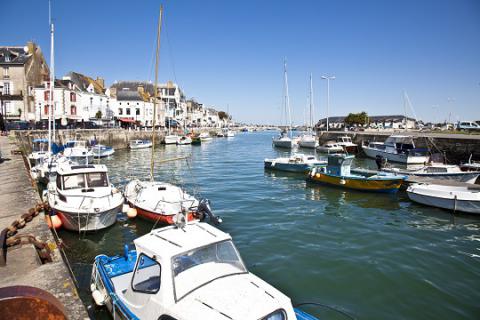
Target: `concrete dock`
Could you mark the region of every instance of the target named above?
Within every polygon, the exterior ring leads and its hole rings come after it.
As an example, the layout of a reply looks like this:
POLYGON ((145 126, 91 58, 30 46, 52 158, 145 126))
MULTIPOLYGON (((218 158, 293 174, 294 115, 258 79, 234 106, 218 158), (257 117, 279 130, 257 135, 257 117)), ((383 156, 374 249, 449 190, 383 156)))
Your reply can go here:
MULTIPOLYGON (((15 237, 31 235, 35 237, 38 242, 46 244, 50 250, 51 262, 45 262, 45 259, 41 259, 35 246, 31 243, 23 243, 8 247, 5 266, 0 266, 0 287, 23 285, 36 287, 49 292, 62 303, 69 319, 89 319, 85 307, 80 299, 68 267, 58 247, 54 237, 45 220, 42 212, 19 230, 15 237)), ((12 138, 0 136, 0 148, 2 155, 0 162, 0 231, 10 226, 12 222, 18 219, 30 209, 40 202, 39 194, 32 183, 21 154, 12 154, 12 150, 19 149, 12 138)))

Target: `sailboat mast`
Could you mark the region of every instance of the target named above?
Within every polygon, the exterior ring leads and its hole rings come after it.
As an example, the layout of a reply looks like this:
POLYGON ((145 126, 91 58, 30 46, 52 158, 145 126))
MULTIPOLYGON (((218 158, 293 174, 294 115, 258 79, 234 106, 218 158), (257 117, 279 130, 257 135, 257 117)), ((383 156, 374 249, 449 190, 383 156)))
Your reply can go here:
POLYGON ((159 52, 160 46, 160 40, 161 28, 163 9, 163 5, 161 5, 160 8, 158 27, 157 35, 156 56, 155 71, 154 94, 153 110, 152 133, 152 147, 151 160, 150 177, 151 181, 154 181, 154 160, 155 138, 156 112, 157 99, 158 79, 159 52))
POLYGON ((50 23, 51 46, 50 51, 50 70, 49 89, 48 87, 49 93, 48 118, 48 151, 50 154, 52 150, 51 146, 52 140, 52 123, 53 105, 52 107, 53 101, 53 92, 54 70, 54 64, 53 66, 54 56, 53 52, 54 48, 54 27, 53 23, 50 23))
POLYGON ((406 91, 404 91, 403 97, 404 103, 404 116, 405 126, 404 130, 407 131, 407 102, 406 91))
POLYGON ((313 84, 312 75, 310 72, 310 124, 309 131, 313 131, 313 84))
POLYGON ((285 58, 284 65, 284 71, 285 91, 285 100, 286 116, 286 120, 289 134, 291 135, 291 121, 290 106, 289 101, 288 84, 287 67, 286 60, 285 58))

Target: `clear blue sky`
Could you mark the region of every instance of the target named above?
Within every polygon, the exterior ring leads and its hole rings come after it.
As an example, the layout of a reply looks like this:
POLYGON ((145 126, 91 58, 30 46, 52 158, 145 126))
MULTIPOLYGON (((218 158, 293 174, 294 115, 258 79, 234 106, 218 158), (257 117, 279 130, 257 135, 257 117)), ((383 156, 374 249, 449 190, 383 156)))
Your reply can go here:
MULTIPOLYGON (((480 0, 454 0, 302 1, 125 1, 68 1, 52 0, 53 16, 56 26, 56 76, 60 77, 70 71, 76 71, 93 77, 102 76, 109 85, 116 80, 153 80, 153 56, 159 5, 165 5, 165 24, 162 32, 160 80, 172 79, 180 84, 187 96, 221 109, 229 108, 235 119, 258 123, 279 123, 282 102, 283 60, 287 56, 289 74, 290 96, 295 122, 301 124, 307 100, 308 75, 313 72, 316 118, 324 117, 326 112, 326 82, 319 79, 322 74, 335 75, 337 79, 332 82, 330 115, 343 115, 364 110, 371 115, 403 114, 403 89, 407 92, 418 117, 427 121, 444 121, 452 112, 452 120, 480 119, 480 0)), ((0 16, 0 45, 23 45, 30 40, 36 41, 49 59, 48 0, 25 0, 20 1, 3 1, 0 16)))

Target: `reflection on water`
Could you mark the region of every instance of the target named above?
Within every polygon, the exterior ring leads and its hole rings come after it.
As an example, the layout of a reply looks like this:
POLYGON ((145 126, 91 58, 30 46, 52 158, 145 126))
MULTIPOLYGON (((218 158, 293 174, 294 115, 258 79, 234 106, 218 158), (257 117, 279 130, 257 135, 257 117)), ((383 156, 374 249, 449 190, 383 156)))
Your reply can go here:
MULTIPOLYGON (((453 215, 449 212, 412 203, 403 191, 396 194, 375 194, 306 183, 304 175, 263 170, 263 159, 290 155, 288 151, 271 148, 271 132, 263 133, 241 133, 232 139, 215 139, 200 146, 162 146, 155 149, 155 179, 184 185, 187 191, 211 199, 213 211, 224 219, 221 229, 231 234, 246 264, 252 271, 292 297, 295 302, 314 301, 338 307, 352 314, 358 319, 472 319, 480 315, 480 245, 480 219, 473 216, 453 215), (163 160, 187 156, 188 160, 162 162, 163 160)), ((128 220, 121 216, 112 228, 85 236, 65 231, 60 232, 81 287, 80 293, 85 302, 90 303, 88 283, 91 264, 97 254, 121 254, 124 243, 131 244, 134 239, 150 231, 153 224, 140 219, 128 220)), ((111 182, 122 188, 131 179, 149 179, 151 149, 118 150, 114 156, 100 161, 108 166, 111 182)), ((343 319, 328 310, 311 307, 320 318, 343 319)), ((368 159, 356 159, 356 165, 375 167, 375 162, 368 159)), ((103 310, 98 310, 94 313, 97 318, 110 318, 103 310)), ((314 154, 315 150, 301 149, 301 153, 314 154)))

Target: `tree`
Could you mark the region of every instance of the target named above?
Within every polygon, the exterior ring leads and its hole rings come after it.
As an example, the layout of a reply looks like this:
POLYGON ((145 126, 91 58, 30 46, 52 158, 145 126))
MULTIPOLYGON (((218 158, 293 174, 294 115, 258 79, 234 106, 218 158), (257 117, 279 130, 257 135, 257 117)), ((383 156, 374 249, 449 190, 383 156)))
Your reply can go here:
POLYGON ((361 126, 368 124, 369 122, 368 114, 364 111, 360 113, 349 113, 347 117, 346 117, 344 121, 345 125, 349 126, 358 125, 363 125, 361 126))
POLYGON ((226 119, 230 119, 230 117, 227 113, 223 111, 219 111, 218 114, 219 119, 222 120, 226 119))
POLYGON ((102 117, 102 112, 101 111, 97 111, 96 116, 95 114, 96 119, 101 119, 102 117))

